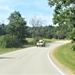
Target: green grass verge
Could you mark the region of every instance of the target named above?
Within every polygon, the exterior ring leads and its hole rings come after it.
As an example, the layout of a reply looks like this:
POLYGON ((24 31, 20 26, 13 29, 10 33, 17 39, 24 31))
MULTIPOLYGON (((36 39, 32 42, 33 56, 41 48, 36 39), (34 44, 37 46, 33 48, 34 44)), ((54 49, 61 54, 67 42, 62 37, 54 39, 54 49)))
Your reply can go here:
POLYGON ((42 39, 47 43, 55 42, 57 40, 53 38, 54 39, 42 39))
MULTIPOLYGON (((26 44, 28 45, 24 45, 23 48, 0 48, 0 55, 6 53, 19 50, 25 48, 31 47, 33 45, 29 44, 26 44)), ((33 38, 29 38, 25 39, 29 41, 27 42, 32 42, 33 40, 33 38)))
POLYGON ((0 48, 0 55, 6 53, 18 50, 22 49, 20 48, 0 48))
POLYGON ((75 43, 70 43, 63 45, 57 48, 54 52, 55 53, 53 53, 56 59, 65 66, 72 70, 74 73, 75 71, 75 51, 73 51, 72 46, 75 45, 75 43))
POLYGON ((0 48, 0 55, 6 53, 15 51, 20 50, 24 48, 32 47, 32 45, 24 45, 24 47, 22 48, 0 48))
POLYGON ((35 39, 33 38, 27 38, 25 39, 29 42, 31 42, 35 39))
MULTIPOLYGON (((49 43, 56 41, 56 39, 52 38, 54 39, 48 39, 45 38, 41 39, 48 43, 51 42, 49 43)), ((29 42, 33 42, 34 40, 34 38, 27 38, 25 39, 29 42)))
POLYGON ((27 45, 29 44, 25 45, 24 44, 23 48, 0 48, 0 55, 6 53, 15 51, 20 50, 24 48, 32 47, 32 45, 27 45))
MULTIPOLYGON (((22 49, 22 48, 0 48, 0 54, 2 54, 14 51, 22 49)), ((33 42, 34 38, 26 38, 26 40, 30 43, 28 44, 23 46, 23 48, 25 48, 32 47, 33 46, 33 42)), ((49 42, 54 42, 56 40, 54 39, 42 39, 48 43, 49 42)))

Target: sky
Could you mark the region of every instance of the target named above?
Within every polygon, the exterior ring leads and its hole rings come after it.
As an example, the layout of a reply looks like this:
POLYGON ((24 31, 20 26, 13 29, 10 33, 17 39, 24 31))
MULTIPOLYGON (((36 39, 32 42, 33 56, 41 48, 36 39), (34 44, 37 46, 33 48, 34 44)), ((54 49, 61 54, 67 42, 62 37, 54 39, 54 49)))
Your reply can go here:
POLYGON ((47 25, 53 25, 52 21, 53 15, 53 8, 50 8, 49 4, 48 6, 48 1, 46 0, 0 0, 0 23, 2 23, 2 22, 6 24, 8 24, 9 20, 8 22, 8 18, 12 12, 13 13, 16 9, 16 11, 19 11, 23 18, 24 17, 25 18, 28 24, 29 26, 30 24, 30 20, 35 17, 36 17, 46 22, 44 23, 47 25))

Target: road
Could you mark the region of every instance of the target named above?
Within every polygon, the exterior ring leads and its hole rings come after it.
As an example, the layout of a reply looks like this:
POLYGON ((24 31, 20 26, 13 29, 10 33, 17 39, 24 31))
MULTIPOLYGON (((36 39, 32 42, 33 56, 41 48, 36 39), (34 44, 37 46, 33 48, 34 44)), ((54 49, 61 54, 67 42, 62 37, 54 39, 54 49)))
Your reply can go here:
POLYGON ((58 42, 47 44, 47 46, 45 47, 32 47, 28 48, 13 52, 8 53, 1 55, 0 56, 0 75, 5 74, 6 75, 7 74, 11 75, 12 74, 22 74, 26 75, 24 74, 28 75, 26 74, 30 75, 28 74, 32 75, 35 74, 33 75, 41 74, 39 75, 44 74, 45 75, 49 74, 49 75, 53 74, 57 75, 55 74, 59 75, 62 73, 60 72, 59 72, 51 62, 49 57, 47 56, 49 56, 49 52, 58 46, 64 44, 68 42, 69 41, 58 41, 58 42))

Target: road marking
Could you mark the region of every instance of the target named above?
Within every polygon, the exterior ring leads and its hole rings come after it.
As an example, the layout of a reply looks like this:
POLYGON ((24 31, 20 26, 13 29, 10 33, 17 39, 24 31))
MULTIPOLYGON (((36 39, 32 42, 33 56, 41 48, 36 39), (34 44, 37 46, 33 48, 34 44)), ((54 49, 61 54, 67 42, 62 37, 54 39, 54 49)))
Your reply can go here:
POLYGON ((17 62, 29 54, 26 54, 22 56, 17 59, 14 60, 14 62, 17 62))
POLYGON ((54 63, 51 59, 49 55, 50 51, 48 53, 48 58, 51 63, 62 75, 67 75, 63 73, 54 63))

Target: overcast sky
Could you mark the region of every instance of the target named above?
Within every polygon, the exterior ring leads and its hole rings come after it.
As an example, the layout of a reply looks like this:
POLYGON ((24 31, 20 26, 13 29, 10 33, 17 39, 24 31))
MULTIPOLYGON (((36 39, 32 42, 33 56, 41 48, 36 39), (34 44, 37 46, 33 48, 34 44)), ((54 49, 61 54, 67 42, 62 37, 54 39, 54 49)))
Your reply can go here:
POLYGON ((8 23, 7 17, 8 18, 10 14, 16 10, 17 11, 19 11, 22 16, 22 17, 26 18, 26 21, 29 22, 31 18, 35 17, 40 18, 43 20, 45 20, 46 24, 49 25, 47 24, 52 24, 52 19, 53 15, 52 17, 53 11, 52 7, 51 9, 49 5, 48 7, 48 1, 46 0, 0 0, 0 22, 8 23))

